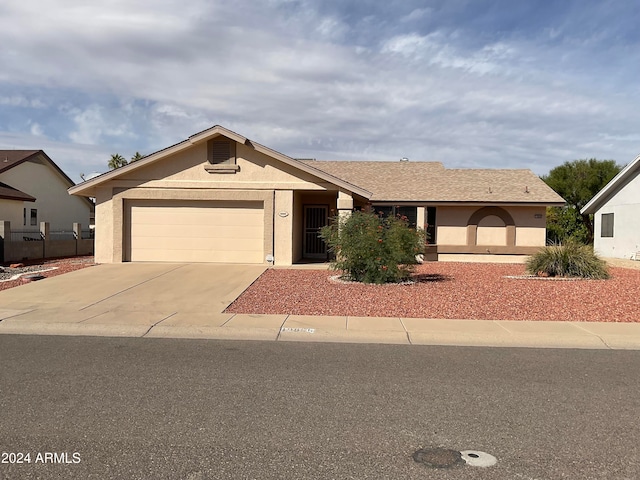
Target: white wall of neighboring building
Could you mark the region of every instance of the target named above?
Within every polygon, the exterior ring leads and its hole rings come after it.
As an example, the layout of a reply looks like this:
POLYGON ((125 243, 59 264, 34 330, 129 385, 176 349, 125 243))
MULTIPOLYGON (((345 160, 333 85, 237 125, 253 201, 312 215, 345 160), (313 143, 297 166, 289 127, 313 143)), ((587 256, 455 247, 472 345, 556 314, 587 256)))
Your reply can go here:
POLYGON ((636 175, 633 179, 621 188, 598 209, 594 215, 594 249, 600 256, 615 258, 631 258, 635 253, 640 251, 640 175, 636 175), (602 214, 614 213, 613 228, 613 237, 601 237, 602 214))
MULTIPOLYGON (((68 231, 72 230, 73 223, 81 223, 83 229, 89 228, 90 204, 83 198, 69 195, 67 191, 70 186, 67 180, 63 177, 43 159, 24 162, 0 174, 0 181, 9 185, 36 198, 36 202, 24 202, 24 206, 27 210, 27 227, 30 227, 30 214, 32 209, 37 209, 37 223, 43 222, 50 222, 50 231, 68 231)), ((12 220, 12 230, 23 229, 23 218, 21 210, 18 225, 14 225, 12 220)))

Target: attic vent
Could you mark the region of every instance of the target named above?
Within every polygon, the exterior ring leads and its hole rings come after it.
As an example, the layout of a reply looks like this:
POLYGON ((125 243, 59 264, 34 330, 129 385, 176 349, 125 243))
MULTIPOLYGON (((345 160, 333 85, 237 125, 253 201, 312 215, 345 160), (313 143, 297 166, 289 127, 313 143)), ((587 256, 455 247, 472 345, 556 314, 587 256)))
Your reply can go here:
POLYGON ((240 170, 236 161, 236 143, 226 138, 210 140, 207 145, 207 164, 205 164, 205 169, 210 173, 234 173, 240 170))
POLYGON ((224 141, 211 141, 211 153, 209 157, 209 162, 213 164, 235 163, 235 152, 235 148, 232 149, 232 143, 229 139, 224 141))

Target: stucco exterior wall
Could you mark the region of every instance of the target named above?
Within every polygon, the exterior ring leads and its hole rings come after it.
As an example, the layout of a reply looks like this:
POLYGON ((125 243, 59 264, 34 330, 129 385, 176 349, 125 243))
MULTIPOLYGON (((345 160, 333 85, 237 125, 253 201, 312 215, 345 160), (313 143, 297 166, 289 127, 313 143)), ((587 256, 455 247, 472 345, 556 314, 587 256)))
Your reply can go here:
POLYGON ((25 202, 18 200, 0 199, 0 221, 7 221, 11 222, 11 228, 14 230, 23 230, 23 207, 30 204, 33 202, 25 202))
POLYGON ((275 265, 289 265, 302 256, 302 238, 303 205, 317 201, 335 208, 337 187, 320 181, 312 175, 297 170, 244 145, 237 144, 236 149, 238 171, 234 173, 212 173, 206 170, 207 162, 207 146, 205 142, 149 165, 137 169, 100 187, 96 193, 96 261, 101 263, 120 262, 126 259, 128 233, 127 228, 127 201, 145 199, 179 199, 217 201, 229 201, 258 200, 264 203, 264 256, 273 255, 275 265))
POLYGON ((526 206, 504 206, 497 210, 492 206, 486 215, 478 214, 489 207, 471 206, 437 206, 437 230, 436 241, 439 252, 443 252, 448 255, 455 254, 461 255, 470 253, 481 254, 485 253, 520 254, 529 254, 535 248, 545 246, 546 236, 546 207, 526 206), (506 212, 503 219, 499 216, 496 211, 506 212), (508 225, 505 218, 510 219, 513 225, 508 225))
POLYGON ((237 173, 210 173, 204 168, 207 164, 207 142, 197 145, 147 166, 133 171, 114 181, 114 185, 155 187, 208 188, 268 189, 295 190, 302 189, 319 191, 337 188, 327 183, 318 182, 312 175, 294 169, 244 145, 236 144, 236 158, 239 169, 237 173))
POLYGON ((274 218, 274 265, 290 265, 294 262, 293 253, 293 239, 294 235, 293 226, 294 202, 293 190, 277 190, 275 193, 274 218))
MULTIPOLYGON (((45 221, 49 223, 52 231, 71 231, 74 223, 81 223, 87 229, 89 225, 90 213, 90 206, 86 199, 69 195, 67 191, 70 186, 67 181, 63 178, 47 164, 36 161, 26 161, 0 174, 1 181, 36 198, 36 202, 24 202, 24 206, 28 209, 37 209, 37 222, 45 221)), ((20 210, 19 225, 23 225, 22 209, 20 210)), ((26 221, 29 223, 29 213, 26 221)))
POLYGON ((600 256, 615 258, 631 258, 640 248, 640 175, 637 175, 604 204, 594 215, 594 249, 600 256), (602 214, 614 213, 614 226, 613 237, 601 237, 602 214))

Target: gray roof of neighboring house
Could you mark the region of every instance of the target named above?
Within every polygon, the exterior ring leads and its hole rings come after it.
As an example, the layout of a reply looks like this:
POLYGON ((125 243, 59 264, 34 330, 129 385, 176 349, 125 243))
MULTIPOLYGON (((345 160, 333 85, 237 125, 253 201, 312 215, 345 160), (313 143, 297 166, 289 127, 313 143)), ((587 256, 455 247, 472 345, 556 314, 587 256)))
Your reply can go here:
POLYGON ((26 193, 12 187, 4 183, 0 182, 0 199, 16 200, 27 201, 31 202, 36 201, 36 198, 26 193))
POLYGON ((15 167, 20 164, 36 158, 40 156, 46 160, 72 187, 76 183, 68 177, 43 150, 0 150, 0 173, 1 173, 15 167))
POLYGON ((553 190, 530 170, 522 169, 447 169, 439 162, 421 162, 399 161, 393 162, 371 161, 326 161, 304 160, 302 162, 359 186, 373 193, 370 201, 407 202, 439 202, 506 203, 528 203, 552 205, 561 205, 566 202, 553 190))
POLYGON ((586 214, 593 214, 605 203, 629 182, 640 174, 640 155, 627 165, 581 209, 581 213, 586 214))
POLYGON ((42 151, 39 150, 0 150, 0 173, 9 169, 27 160, 42 151))

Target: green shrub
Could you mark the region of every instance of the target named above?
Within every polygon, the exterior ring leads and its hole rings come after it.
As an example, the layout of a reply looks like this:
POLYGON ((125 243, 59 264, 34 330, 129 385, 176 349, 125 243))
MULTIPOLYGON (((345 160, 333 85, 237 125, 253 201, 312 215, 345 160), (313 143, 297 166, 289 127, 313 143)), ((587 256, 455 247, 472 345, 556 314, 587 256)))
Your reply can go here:
POLYGON ((561 244, 546 246, 528 260, 526 264, 527 271, 531 274, 536 275, 544 275, 552 277, 574 277, 596 279, 604 279, 609 278, 606 262, 599 258, 594 252, 591 246, 584 245, 569 237, 561 244))
POLYGON ((409 228, 406 217, 392 217, 382 218, 372 212, 355 211, 350 216, 334 217, 329 226, 322 228, 320 235, 327 244, 329 251, 336 256, 330 267, 344 272, 345 277, 354 281, 379 284, 399 282, 409 278, 416 263, 416 255, 424 251, 425 241, 424 230, 409 228))

